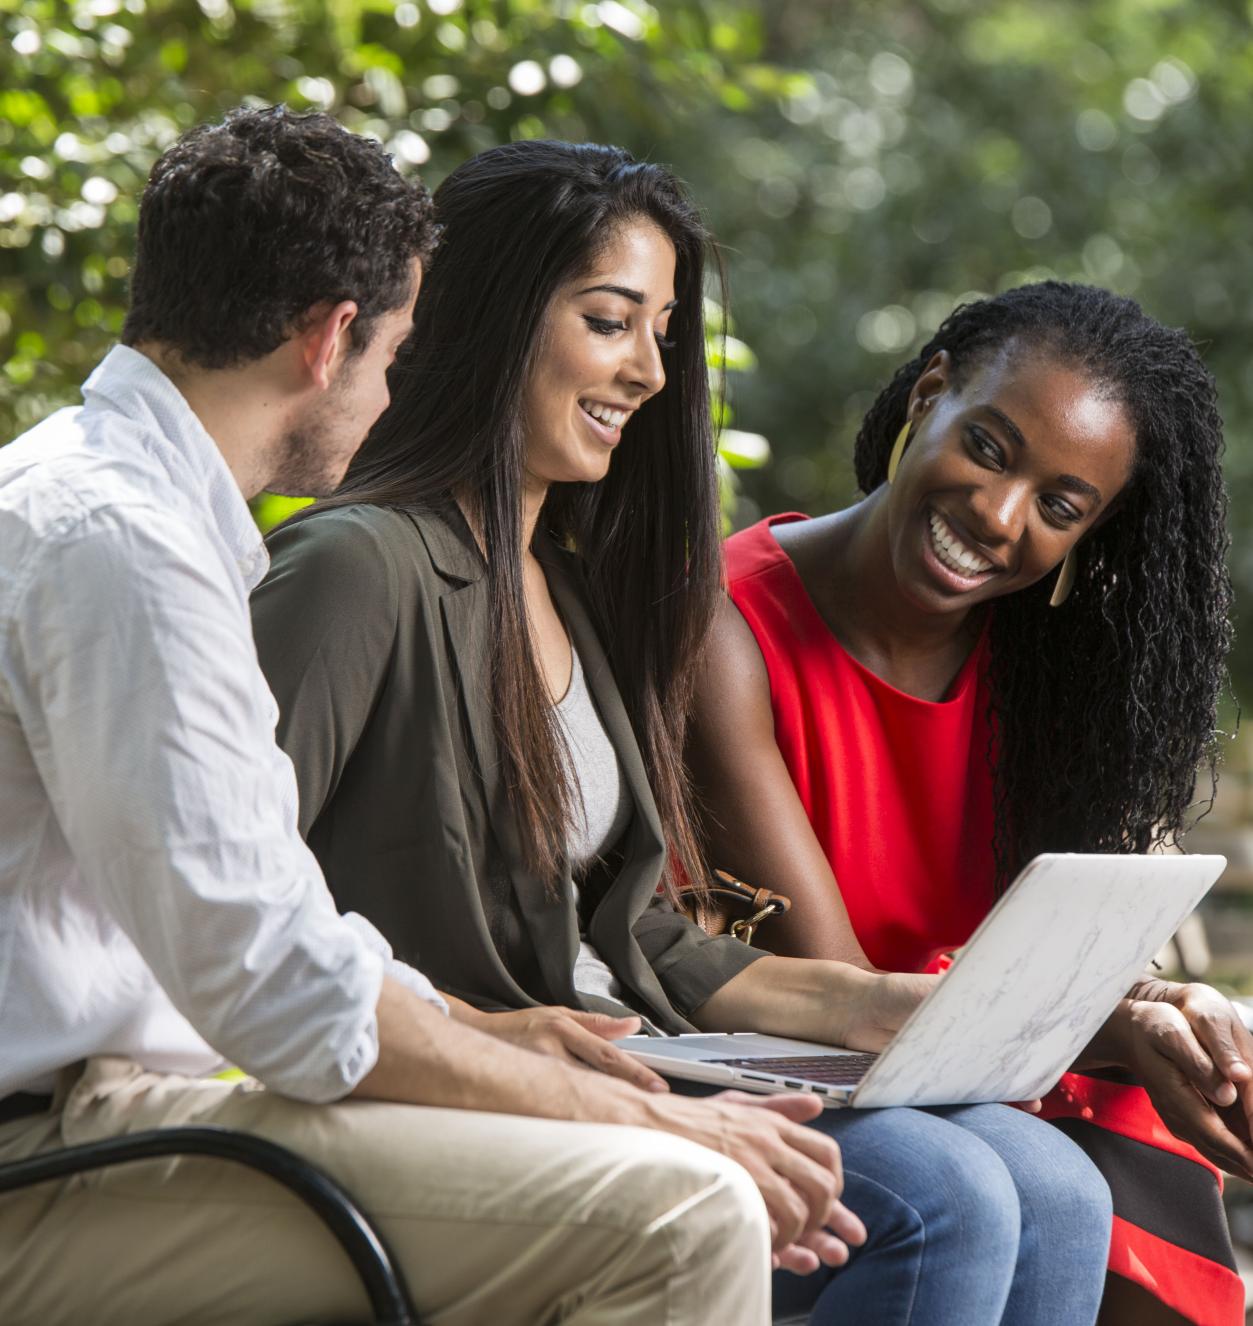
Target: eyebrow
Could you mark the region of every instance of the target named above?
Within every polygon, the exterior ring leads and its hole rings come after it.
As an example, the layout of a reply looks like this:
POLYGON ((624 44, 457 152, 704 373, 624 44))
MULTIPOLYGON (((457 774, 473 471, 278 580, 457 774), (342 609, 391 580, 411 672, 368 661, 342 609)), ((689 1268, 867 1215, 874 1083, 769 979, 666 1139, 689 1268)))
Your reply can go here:
MULTIPOLYGON (((624 297, 641 306, 646 302, 646 293, 615 284, 600 284, 578 291, 579 296, 591 293, 604 292, 624 297)), ((678 302, 677 298, 670 301, 662 307, 664 312, 676 307, 678 302)))
MULTIPOLYGON (((1071 474, 1060 474, 1056 481, 1063 489, 1088 498, 1098 505, 1103 501, 1100 490, 1087 481, 1071 474)), ((1019 447, 1025 449, 1027 445, 1026 439, 1014 421, 996 406, 988 404, 984 406, 985 411, 995 417, 1005 430, 1019 447)))

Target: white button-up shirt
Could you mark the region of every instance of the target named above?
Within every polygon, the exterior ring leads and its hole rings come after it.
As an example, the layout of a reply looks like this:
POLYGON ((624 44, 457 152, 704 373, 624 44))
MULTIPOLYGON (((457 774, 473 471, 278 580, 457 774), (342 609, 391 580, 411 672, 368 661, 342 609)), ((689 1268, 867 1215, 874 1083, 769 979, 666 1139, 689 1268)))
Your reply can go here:
POLYGON ((384 939, 361 917, 339 917, 316 862, 297 834, 295 773, 273 738, 277 708, 257 664, 246 598, 269 564, 249 510, 219 450, 175 386, 143 354, 118 346, 84 385, 85 406, 60 411, 0 451, 0 1093, 48 1090, 58 1068, 92 1054, 123 1054, 154 1070, 202 1074, 230 1061, 287 1095, 316 1102, 341 1098, 371 1069, 378 1055, 375 1009, 385 971, 442 1008, 443 1002, 423 976, 393 959, 384 939))

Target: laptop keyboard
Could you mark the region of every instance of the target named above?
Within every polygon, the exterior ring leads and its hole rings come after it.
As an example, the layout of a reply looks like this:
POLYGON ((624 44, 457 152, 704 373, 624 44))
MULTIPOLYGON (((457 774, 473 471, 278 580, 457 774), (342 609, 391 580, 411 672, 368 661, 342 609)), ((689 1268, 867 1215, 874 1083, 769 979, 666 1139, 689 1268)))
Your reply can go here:
POLYGON ((844 1055, 788 1056, 769 1058, 756 1057, 715 1059, 705 1061, 761 1074, 771 1074, 785 1079, 804 1080, 833 1085, 856 1085, 879 1057, 873 1053, 851 1053, 844 1055))

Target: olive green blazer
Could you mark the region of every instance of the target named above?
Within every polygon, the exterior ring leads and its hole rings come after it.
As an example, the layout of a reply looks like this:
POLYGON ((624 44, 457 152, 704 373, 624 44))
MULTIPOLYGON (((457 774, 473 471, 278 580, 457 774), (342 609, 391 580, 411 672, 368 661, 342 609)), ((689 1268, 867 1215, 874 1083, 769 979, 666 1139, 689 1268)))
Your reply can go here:
MULTIPOLYGON (((252 598, 258 656, 279 705, 278 739, 294 763, 299 789, 299 826, 320 863, 339 908, 368 916, 404 960, 421 969, 441 988, 487 1010, 549 1003, 620 1012, 614 1003, 576 994, 572 981, 580 930, 568 877, 554 898, 525 866, 499 766, 491 709, 489 606, 484 561, 457 507, 430 514, 363 505, 328 509, 276 531, 270 538, 271 570, 252 598)), ((586 606, 578 558, 548 542, 539 549, 554 599, 582 661, 592 696, 621 763, 634 814, 607 863, 581 884, 587 935, 622 983, 633 1006, 667 1032, 692 1030, 685 1017, 760 954, 728 936, 710 938, 657 894, 666 847, 635 736, 586 606)))

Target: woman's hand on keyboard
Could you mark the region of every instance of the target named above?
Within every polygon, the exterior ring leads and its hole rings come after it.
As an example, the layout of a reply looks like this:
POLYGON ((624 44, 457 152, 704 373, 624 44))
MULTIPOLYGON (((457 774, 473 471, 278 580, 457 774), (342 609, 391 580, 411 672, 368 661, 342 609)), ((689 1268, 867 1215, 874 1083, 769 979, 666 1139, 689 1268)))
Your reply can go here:
POLYGON ((453 1015, 487 1033, 526 1049, 581 1067, 593 1069, 620 1078, 648 1091, 665 1092, 670 1090, 665 1079, 612 1043, 615 1039, 638 1033, 641 1020, 635 1016, 618 1017, 557 1006, 546 1006, 503 1012, 484 1012, 472 1009, 459 1002, 452 1007, 453 1015))

